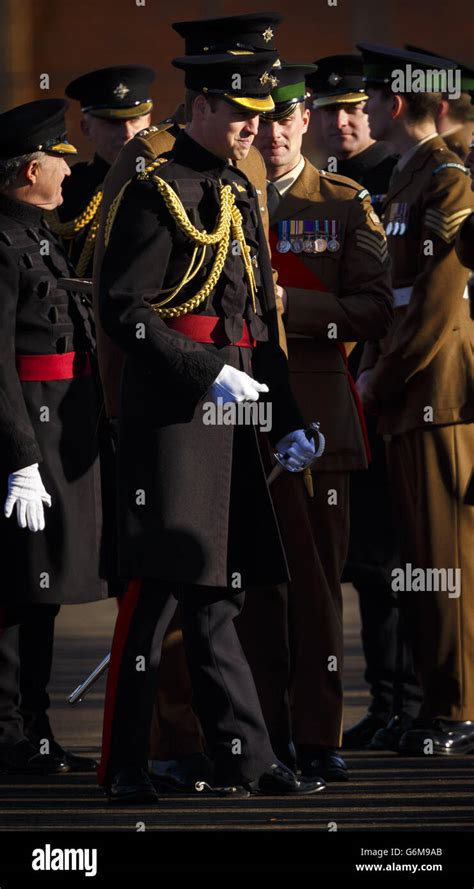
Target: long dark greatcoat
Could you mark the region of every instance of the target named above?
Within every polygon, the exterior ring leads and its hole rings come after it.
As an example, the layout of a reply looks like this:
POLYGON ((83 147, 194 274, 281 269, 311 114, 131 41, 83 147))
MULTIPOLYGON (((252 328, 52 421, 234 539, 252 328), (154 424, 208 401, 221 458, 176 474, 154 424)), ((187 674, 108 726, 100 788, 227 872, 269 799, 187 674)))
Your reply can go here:
POLYGON ((61 380, 20 381, 16 364, 16 355, 51 355, 74 351, 92 353, 94 337, 90 310, 84 298, 57 288, 57 279, 73 273, 55 237, 43 221, 40 208, 0 195, 0 537, 2 561, 1 605, 37 603, 79 603, 104 598, 107 594, 103 520, 102 516, 99 419, 101 400, 96 374, 61 380), (51 508, 45 507, 45 530, 34 533, 18 527, 15 508, 9 520, 4 517, 3 507, 7 494, 8 474, 37 462, 46 489, 53 499, 51 508))
MULTIPOLYGON (((289 386, 286 359, 279 346, 271 265, 259 213, 257 194, 244 173, 206 151, 182 131, 157 172, 177 192, 194 226, 212 232, 219 209, 219 182, 230 184, 243 217, 246 240, 251 249, 258 288, 257 313, 252 311, 242 258, 229 251, 222 275, 210 296, 195 310, 198 314, 221 316, 230 342, 240 340, 244 317, 258 342, 255 350, 228 345, 201 344, 171 329, 149 306, 160 299, 160 291, 181 281, 191 258, 194 243, 177 228, 153 182, 134 180, 126 189, 114 223, 102 267, 100 282, 100 313, 104 330, 127 354, 122 378, 118 478, 120 571, 124 577, 148 576, 164 581, 214 586, 255 586, 287 580, 287 566, 252 426, 204 425, 203 404, 209 400, 209 388, 225 363, 245 370, 269 386, 273 413, 272 442, 303 424, 289 386)), ((208 247, 203 268, 170 305, 180 304, 196 293, 208 275, 213 263, 215 248, 208 247)))

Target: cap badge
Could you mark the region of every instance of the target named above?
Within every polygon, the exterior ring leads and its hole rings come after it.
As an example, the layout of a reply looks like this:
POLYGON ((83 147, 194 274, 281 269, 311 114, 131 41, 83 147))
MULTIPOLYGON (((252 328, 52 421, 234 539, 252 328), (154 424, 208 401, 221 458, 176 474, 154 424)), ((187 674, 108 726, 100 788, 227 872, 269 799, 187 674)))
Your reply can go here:
POLYGON ((118 83, 120 84, 113 90, 113 94, 119 98, 122 99, 130 92, 130 90, 127 86, 122 83, 118 83))
POLYGON ((264 72, 264 73, 260 78, 260 83, 263 85, 270 83, 272 88, 276 88, 279 82, 277 78, 268 72, 264 72))
POLYGON ((342 78, 341 76, 336 73, 333 73, 329 76, 328 81, 331 86, 337 86, 341 80, 342 78))
POLYGON ((274 34, 273 30, 269 27, 263 32, 262 36, 266 43, 267 42, 268 42, 273 38, 274 34))

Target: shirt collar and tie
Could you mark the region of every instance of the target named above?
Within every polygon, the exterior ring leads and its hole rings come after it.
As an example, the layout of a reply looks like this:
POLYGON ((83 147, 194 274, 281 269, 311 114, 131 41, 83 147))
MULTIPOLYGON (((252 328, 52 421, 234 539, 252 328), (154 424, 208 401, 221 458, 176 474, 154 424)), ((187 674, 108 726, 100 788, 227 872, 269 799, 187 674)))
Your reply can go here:
POLYGON ((400 157, 392 172, 389 185, 391 185, 393 181, 396 177, 407 165, 415 155, 422 145, 438 136, 437 130, 419 141, 400 156, 400 157))
POLYGON ((290 171, 284 174, 272 182, 267 182, 267 204, 270 221, 275 213, 282 198, 291 187, 300 175, 304 168, 305 164, 305 159, 302 155, 297 165, 290 171))

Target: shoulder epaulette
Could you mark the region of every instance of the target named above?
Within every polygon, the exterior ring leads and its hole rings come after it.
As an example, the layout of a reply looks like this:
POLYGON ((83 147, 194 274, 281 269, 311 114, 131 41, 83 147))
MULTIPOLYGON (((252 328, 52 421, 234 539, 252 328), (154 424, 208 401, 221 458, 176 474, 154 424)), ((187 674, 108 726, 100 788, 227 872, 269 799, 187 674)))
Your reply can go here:
POLYGON ((437 173, 444 169, 453 168, 461 170, 465 175, 469 175, 469 170, 463 164, 455 162, 446 162, 439 165, 433 170, 433 174, 437 173))
POLYGON ((160 122, 156 125, 152 125, 138 132, 136 136, 146 139, 147 137, 173 130, 176 136, 180 131, 180 127, 172 117, 170 117, 160 122))
POLYGON ((320 175, 324 181, 333 182, 354 192, 359 192, 359 194, 355 194, 353 198, 358 198, 362 200, 370 194, 366 189, 360 190, 360 184, 356 182, 349 177, 332 171, 319 170, 320 175))
POLYGON ((164 157, 156 157, 151 163, 147 165, 144 171, 136 175, 136 179, 140 181, 147 180, 153 176, 156 169, 163 164, 167 163, 168 159, 164 157))

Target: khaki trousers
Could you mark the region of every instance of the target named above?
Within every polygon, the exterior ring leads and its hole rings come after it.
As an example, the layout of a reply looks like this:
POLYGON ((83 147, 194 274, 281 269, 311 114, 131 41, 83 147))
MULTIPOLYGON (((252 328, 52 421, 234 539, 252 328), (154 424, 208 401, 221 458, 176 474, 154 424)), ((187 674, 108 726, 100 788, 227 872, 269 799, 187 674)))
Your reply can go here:
POLYGON ((246 603, 237 623, 238 632, 252 670, 273 746, 278 749, 288 743, 290 730, 296 745, 341 746, 343 703, 343 637, 341 576, 347 552, 349 531, 349 475, 345 472, 314 472, 314 499, 309 497, 301 475, 282 474, 272 486, 272 495, 291 575, 288 587, 248 590, 246 603))
POLYGON ((424 695, 420 716, 428 718, 441 717, 452 720, 474 720, 474 505, 468 492, 471 483, 474 452, 474 424, 459 424, 412 431, 393 437, 387 444, 387 456, 395 509, 395 517, 399 526, 403 569, 411 589, 399 592, 404 627, 413 652, 415 669, 424 695), (421 580, 409 579, 407 564, 413 569, 423 569, 421 580), (456 596, 456 579, 460 584, 460 595, 456 596), (416 589, 422 583, 425 589, 416 589))

